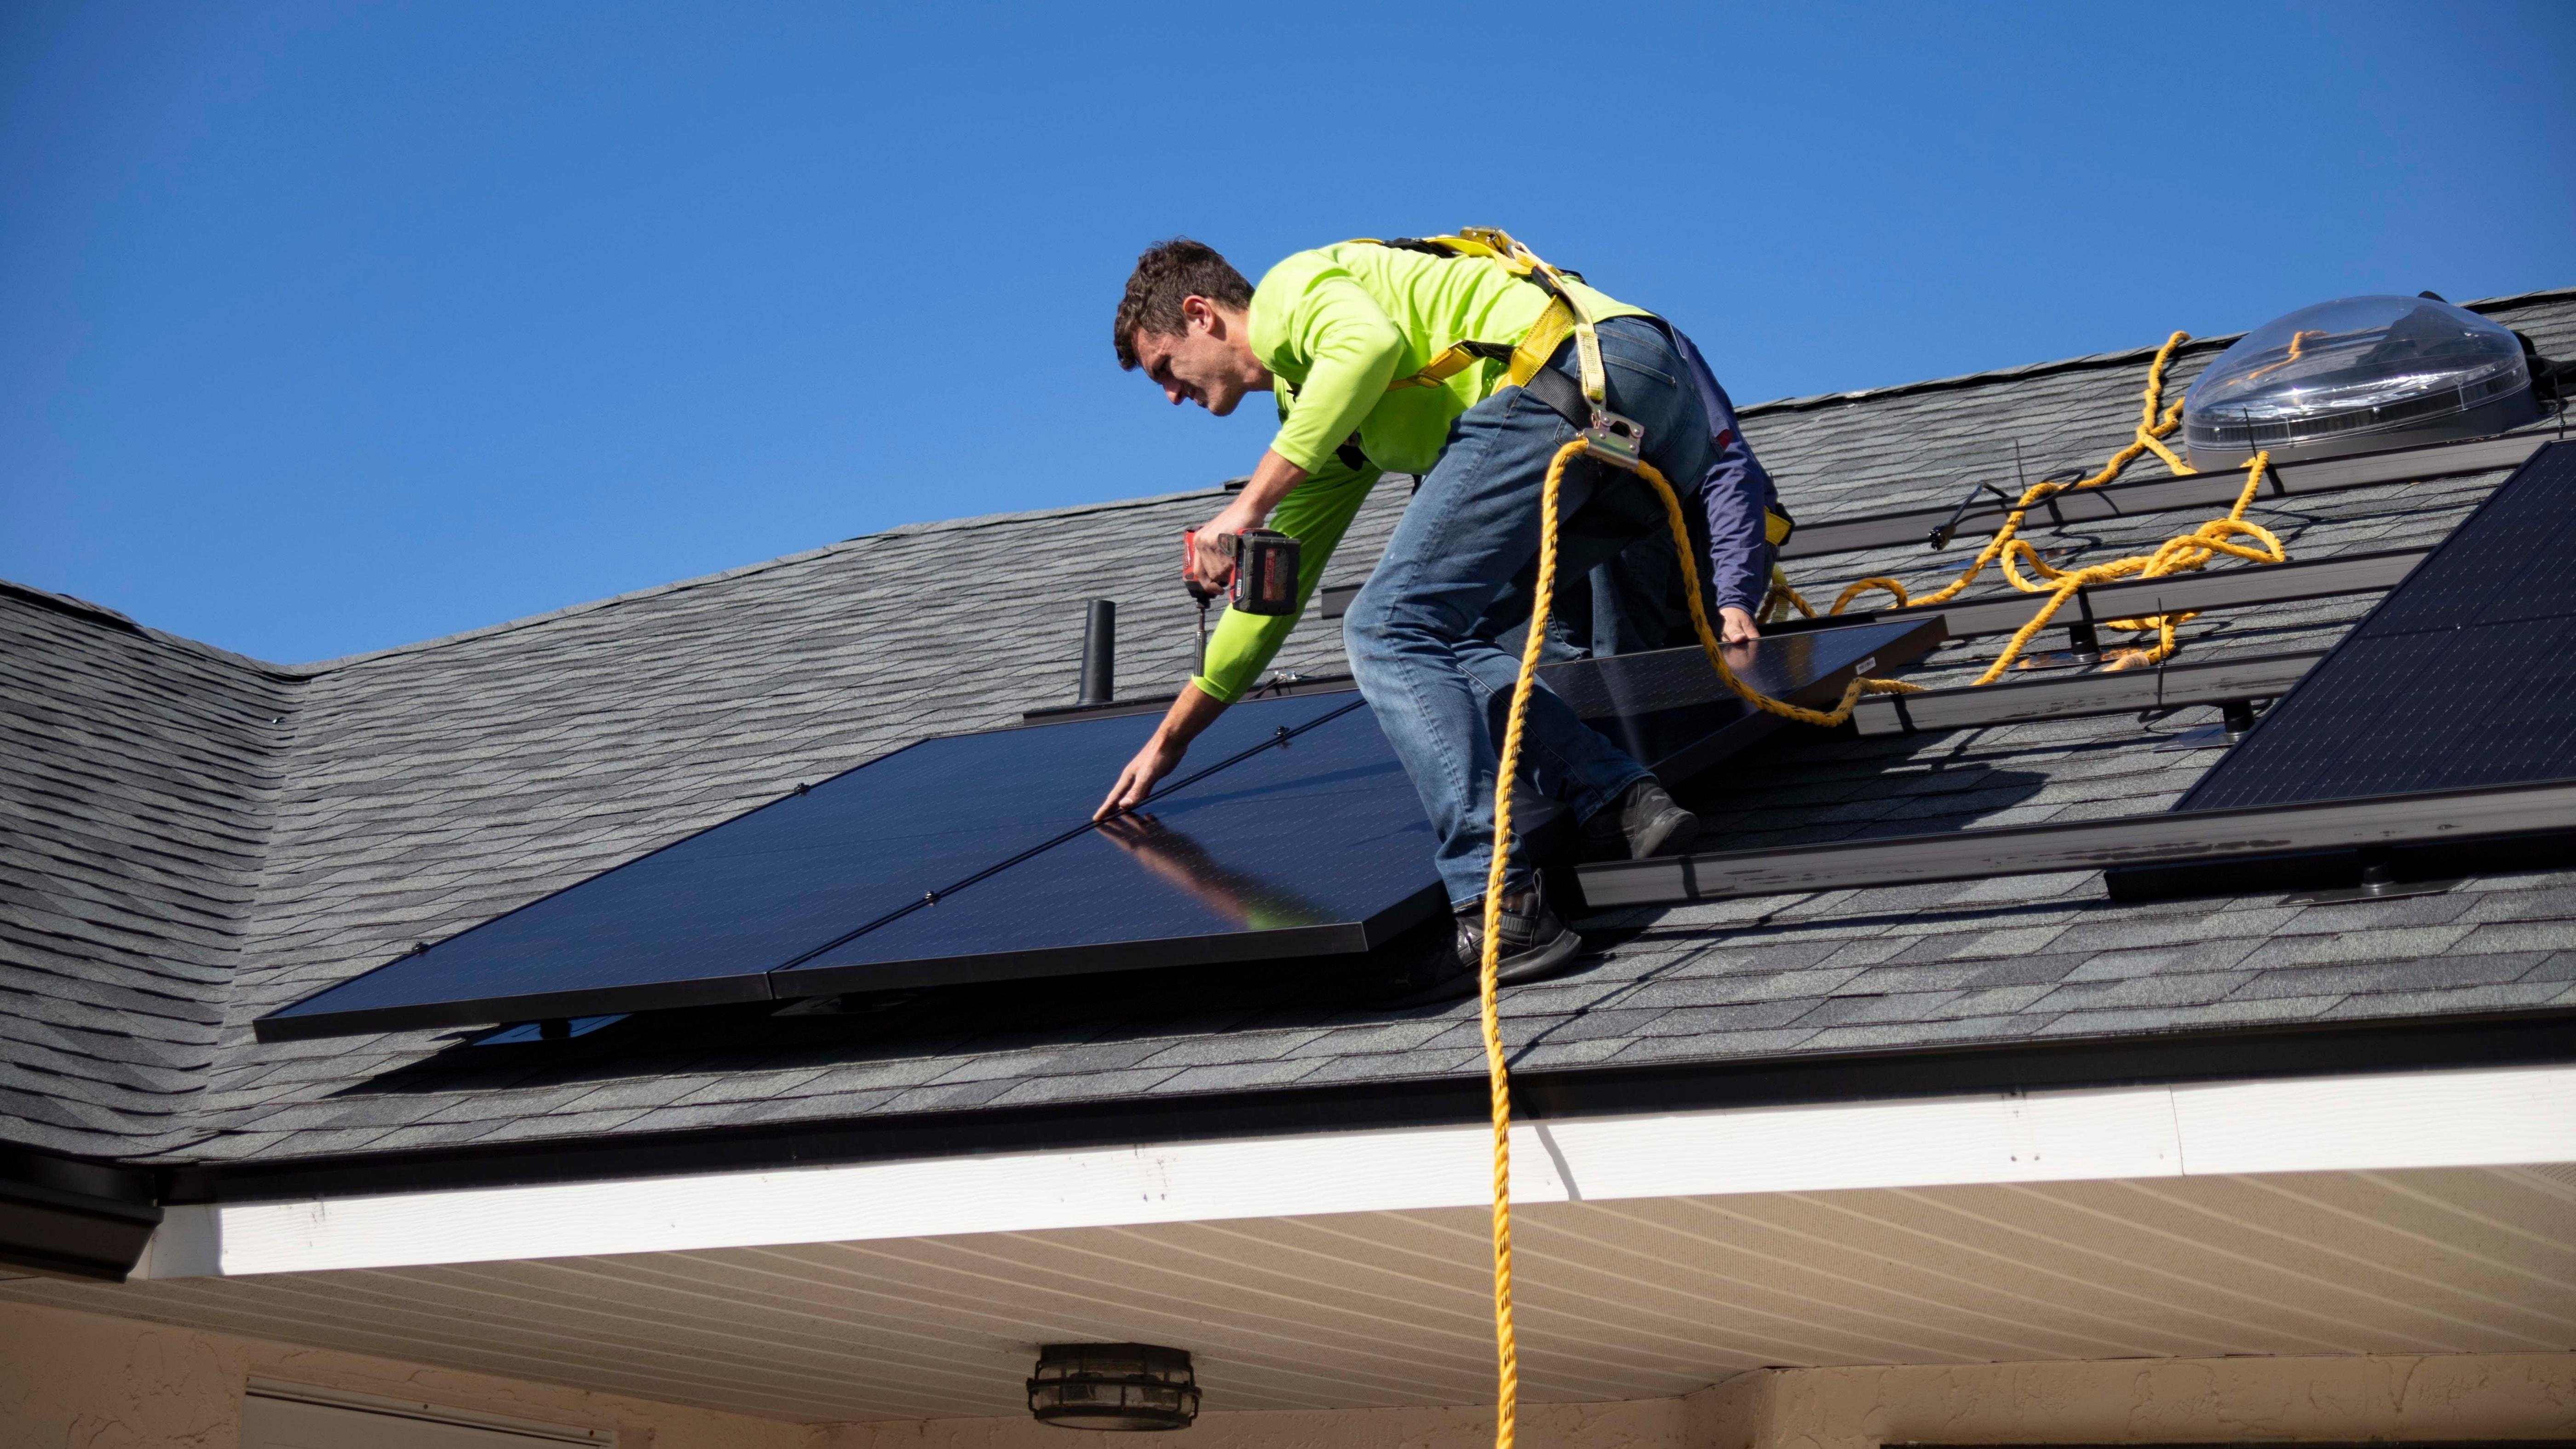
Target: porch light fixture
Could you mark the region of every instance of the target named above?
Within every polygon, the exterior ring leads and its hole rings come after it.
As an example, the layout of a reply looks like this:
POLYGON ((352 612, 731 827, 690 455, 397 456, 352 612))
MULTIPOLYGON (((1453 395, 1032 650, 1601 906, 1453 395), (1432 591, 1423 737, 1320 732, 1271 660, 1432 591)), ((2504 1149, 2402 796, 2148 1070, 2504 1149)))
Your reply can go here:
POLYGON ((1188 1351, 1135 1343, 1042 1345, 1035 1373, 1026 1383, 1030 1411, 1040 1422, 1069 1428, 1103 1430, 1167 1430, 1188 1427, 1198 1412, 1200 1397, 1188 1351))

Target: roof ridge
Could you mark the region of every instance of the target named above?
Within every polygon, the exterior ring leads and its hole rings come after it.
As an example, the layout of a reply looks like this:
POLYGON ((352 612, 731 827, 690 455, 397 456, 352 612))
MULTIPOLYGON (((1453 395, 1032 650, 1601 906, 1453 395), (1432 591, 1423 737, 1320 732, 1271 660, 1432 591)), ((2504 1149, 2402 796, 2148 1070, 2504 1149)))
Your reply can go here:
MULTIPOLYGON (((1858 390, 1793 396, 1748 405, 1736 409, 1739 418, 1768 413, 1809 411, 1839 404, 1852 404, 1920 393, 1957 389, 2132 363, 2152 357, 2162 344, 2156 344, 1858 390)), ((2472 311, 2487 311, 2576 297, 2576 285, 2509 294, 2456 304, 2472 311)), ((2234 333, 2194 337, 2177 351, 2177 356, 2221 348, 2245 336, 2245 329, 2234 333)))

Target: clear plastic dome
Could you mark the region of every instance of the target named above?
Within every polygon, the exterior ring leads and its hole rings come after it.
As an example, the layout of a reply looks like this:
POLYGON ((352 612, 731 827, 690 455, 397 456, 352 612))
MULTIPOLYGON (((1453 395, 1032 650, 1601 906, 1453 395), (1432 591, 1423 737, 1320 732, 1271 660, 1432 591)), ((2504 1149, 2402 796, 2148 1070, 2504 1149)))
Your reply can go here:
POLYGON ((2431 297, 2363 296, 2306 307, 2246 334, 2202 372, 2184 399, 2184 437, 2188 459, 2196 469, 2234 466, 2262 448, 2278 460, 2332 456, 2505 431, 2539 416, 2520 340, 2504 326, 2431 297))

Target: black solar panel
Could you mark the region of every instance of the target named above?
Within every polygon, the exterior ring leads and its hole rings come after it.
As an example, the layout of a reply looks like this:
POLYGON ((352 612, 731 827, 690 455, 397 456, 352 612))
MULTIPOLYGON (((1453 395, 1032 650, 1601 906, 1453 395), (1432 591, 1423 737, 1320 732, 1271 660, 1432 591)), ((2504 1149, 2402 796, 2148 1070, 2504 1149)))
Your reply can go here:
POLYGON ((2234 808, 2576 779, 2576 443, 2545 446, 2514 474, 2282 700, 2177 804, 2182 810, 2234 808))
POLYGON ((1433 837, 1414 790, 1369 710, 1344 693, 1347 712, 1152 803, 1148 811, 1073 837, 883 924, 776 978, 776 992, 784 997, 961 981, 1361 951, 1438 912, 1445 898, 1432 863, 1433 837))
MULTIPOLYGON (((1344 691, 1238 704, 1193 745, 1185 771, 1139 818, 1093 829, 1087 815, 1156 720, 1130 714, 925 741, 688 838, 262 1018, 257 1030, 272 1039, 801 997, 898 986, 1362 951, 1441 909, 1430 831, 1412 787, 1357 693, 1344 691)), ((1778 725, 1729 696, 1695 649, 1551 667, 1548 684, 1673 781, 1778 725)), ((1848 626, 1764 640, 1745 669, 1763 689, 1813 702, 1828 701, 1855 670, 1910 662, 1940 639, 1938 620, 1848 626)))
MULTIPOLYGON (((1757 713, 1724 688, 1697 645, 1548 667, 1541 677, 1585 719, 1669 782, 1682 780, 1784 725, 1776 716, 1757 713)), ((1913 661, 1941 641, 1940 624, 1929 619, 1772 634, 1729 661, 1746 682, 1765 694, 1819 706, 1832 703, 1849 677, 1913 661)))
MULTIPOLYGON (((1080 826, 1157 721, 1130 716, 925 740, 710 828, 269 1015, 261 1033, 279 1038, 327 1022, 333 1031, 385 1030, 770 998, 766 973, 986 868, 1080 826)), ((1227 712, 1196 744, 1189 764, 1202 768, 1288 728, 1298 728, 1353 702, 1342 695, 1262 701, 1227 712)))

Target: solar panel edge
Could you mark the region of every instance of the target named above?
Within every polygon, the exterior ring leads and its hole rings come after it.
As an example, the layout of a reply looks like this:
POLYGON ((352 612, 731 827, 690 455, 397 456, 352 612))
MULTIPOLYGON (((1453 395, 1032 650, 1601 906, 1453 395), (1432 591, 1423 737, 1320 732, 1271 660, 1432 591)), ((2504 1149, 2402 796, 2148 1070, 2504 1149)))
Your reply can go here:
POLYGON ((955 964, 972 960, 979 968, 972 980, 977 983, 1328 956, 1351 956, 1381 947, 1406 930, 1434 917, 1446 901, 1445 890, 1434 884, 1365 920, 1219 935, 1175 936, 841 966, 798 968, 791 989, 778 991, 780 1001, 958 983, 955 964))
POLYGON ((253 1037, 262 1044, 352 1035, 485 1026, 509 1022, 701 1006, 738 1005, 777 1000, 765 973, 751 976, 476 998, 441 1003, 400 1005, 286 1016, 272 1013, 252 1021, 253 1037))

